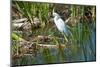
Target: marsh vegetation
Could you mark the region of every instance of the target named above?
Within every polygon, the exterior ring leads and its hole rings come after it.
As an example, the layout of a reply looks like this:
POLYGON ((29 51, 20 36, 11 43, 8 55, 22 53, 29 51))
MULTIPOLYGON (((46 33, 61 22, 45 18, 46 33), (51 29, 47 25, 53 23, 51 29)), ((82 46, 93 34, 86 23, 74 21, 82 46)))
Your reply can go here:
POLYGON ((12 20, 11 24, 12 30, 11 39, 12 37, 11 51, 12 61, 12 65, 23 65, 38 64, 59 63, 70 62, 91 61, 95 61, 96 59, 96 7, 94 6, 77 5, 73 5, 69 4, 70 5, 62 4, 43 3, 33 2, 14 1, 12 1, 12 20), (54 23, 52 16, 52 12, 55 7, 55 10, 61 17, 70 28, 71 34, 72 32, 73 37, 68 37, 71 41, 68 42, 67 43, 65 39, 68 38, 63 36, 58 30, 54 23), (67 19, 69 19, 67 24, 66 21, 67 19))

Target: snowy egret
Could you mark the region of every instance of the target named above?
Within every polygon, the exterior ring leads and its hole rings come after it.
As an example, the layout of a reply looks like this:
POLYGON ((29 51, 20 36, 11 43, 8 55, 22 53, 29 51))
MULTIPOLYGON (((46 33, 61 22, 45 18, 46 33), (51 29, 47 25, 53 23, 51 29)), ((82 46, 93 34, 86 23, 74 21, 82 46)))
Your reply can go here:
POLYGON ((71 33, 69 29, 69 26, 65 24, 65 23, 61 18, 59 14, 55 12, 53 12, 54 19, 54 23, 55 23, 59 31, 67 35, 67 36, 71 35, 71 33))

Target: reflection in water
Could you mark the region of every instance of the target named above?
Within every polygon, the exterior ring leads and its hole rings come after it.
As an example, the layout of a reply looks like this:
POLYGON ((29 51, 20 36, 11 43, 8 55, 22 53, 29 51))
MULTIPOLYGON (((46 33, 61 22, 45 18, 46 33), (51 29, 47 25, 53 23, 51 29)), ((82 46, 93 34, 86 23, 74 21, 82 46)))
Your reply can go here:
MULTIPOLYGON (((80 23, 76 28, 73 29, 79 29, 79 32, 77 33, 78 36, 77 36, 78 38, 75 39, 75 38, 73 42, 74 42, 73 44, 69 45, 69 47, 64 47, 63 49, 62 47, 59 46, 59 47, 56 48, 43 48, 38 50, 40 52, 35 56, 34 55, 31 55, 31 56, 29 55, 29 56, 25 56, 17 60, 14 60, 14 62, 13 63, 16 65, 17 64, 17 65, 20 65, 21 64, 21 65, 24 65, 24 64, 45 64, 45 63, 62 63, 63 62, 95 61, 96 60, 96 29, 95 28, 97 28, 95 27, 95 24, 90 24, 90 25, 88 25, 89 27, 87 28, 87 25, 86 26, 80 23), (83 28, 87 28, 88 29, 89 28, 89 30, 86 31, 86 29, 85 29, 85 31, 84 30, 83 28), (82 33, 82 32, 85 32, 85 33, 82 33), (80 33, 78 34, 78 33, 80 33), (25 62, 24 62, 25 61, 25 62)), ((61 41, 60 43, 62 43, 61 41)))
MULTIPOLYGON (((76 52, 79 52, 75 54, 77 55, 73 55, 70 49, 68 48, 61 49, 63 50, 61 52, 63 53, 60 53, 59 49, 53 48, 49 49, 51 54, 50 53, 51 56, 55 58, 55 62, 53 63, 66 62, 80 61, 94 61, 96 58, 96 31, 94 26, 96 25, 92 26, 94 25, 90 26, 91 30, 90 29, 91 33, 88 34, 91 36, 87 36, 90 38, 86 41, 81 42, 83 43, 80 42, 79 44, 77 41, 77 45, 80 44, 81 50, 80 48, 78 49, 79 48, 75 48, 79 50, 76 52), (63 59, 62 58, 66 59, 63 61, 62 62, 63 59)), ((36 56, 38 57, 34 58, 37 60, 35 61, 39 63, 37 64, 41 64, 45 62, 45 59, 43 58, 44 56, 42 53, 36 56)), ((49 56, 50 55, 47 56, 48 58, 49 56)))
POLYGON ((61 48, 62 47, 54 48, 49 48, 45 49, 47 48, 39 49, 40 54, 39 52, 36 56, 27 56, 19 59, 14 62, 15 63, 18 65, 20 65, 20 61, 22 65, 27 64, 40 64, 51 63, 55 63, 68 62, 72 62, 87 61, 95 61, 96 57, 96 32, 95 25, 93 24, 91 24, 89 28, 90 30, 87 31, 90 32, 85 34, 87 35, 85 39, 86 39, 85 41, 83 36, 82 35, 84 34, 81 34, 80 33, 82 33, 83 29, 81 29, 81 27, 83 28, 82 25, 83 27, 82 23, 81 26, 79 23, 80 28, 79 26, 80 29, 78 30, 80 30, 79 33, 80 34, 80 35, 76 34, 78 35, 78 42, 74 41, 76 40, 73 41, 74 43, 70 45, 69 46, 71 47, 67 47, 61 48))
POLYGON ((38 64, 59 63, 68 62, 72 62, 89 61, 95 61, 96 59, 96 6, 92 6, 86 5, 88 6, 83 5, 65 4, 59 4, 45 3, 31 2, 13 1, 12 4, 12 31, 11 40, 12 38, 11 53, 12 65, 28 65, 33 64, 31 65, 38 64), (64 31, 66 34, 66 29, 69 36, 63 33, 64 31), (55 20, 56 24, 56 25, 53 23, 55 20), (69 25, 67 27, 67 29, 65 25, 69 25), (60 20, 63 19, 64 21, 60 20), (56 22, 57 20, 59 23, 56 22), (54 15, 54 16, 52 15, 53 13, 54 15), (59 13, 59 17, 58 15, 59 13), (57 28, 56 26, 57 24, 57 28), (60 29, 57 29, 58 28, 60 29), (63 31, 62 30, 63 28, 63 31))

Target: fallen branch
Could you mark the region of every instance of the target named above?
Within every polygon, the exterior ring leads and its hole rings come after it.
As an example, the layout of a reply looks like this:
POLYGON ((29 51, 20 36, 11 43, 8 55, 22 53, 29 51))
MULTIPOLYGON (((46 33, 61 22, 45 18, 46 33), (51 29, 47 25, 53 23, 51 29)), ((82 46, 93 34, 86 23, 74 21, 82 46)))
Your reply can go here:
POLYGON ((24 23, 22 22, 29 20, 26 18, 22 18, 20 19, 12 20, 13 23, 24 23))
MULTIPOLYGON (((51 48, 49 49, 54 48, 60 48, 58 47, 64 48, 67 46, 63 44, 59 45, 55 45, 47 44, 38 44, 36 45, 43 48, 51 48)), ((37 48, 38 48, 39 47, 37 47, 37 48)))

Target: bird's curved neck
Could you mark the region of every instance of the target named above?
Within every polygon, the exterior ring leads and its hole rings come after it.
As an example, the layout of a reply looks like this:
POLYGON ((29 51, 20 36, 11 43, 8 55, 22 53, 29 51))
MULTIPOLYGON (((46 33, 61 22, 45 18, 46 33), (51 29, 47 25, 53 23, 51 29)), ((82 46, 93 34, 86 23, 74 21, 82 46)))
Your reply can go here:
POLYGON ((60 17, 59 16, 55 16, 54 19, 58 20, 60 17))

